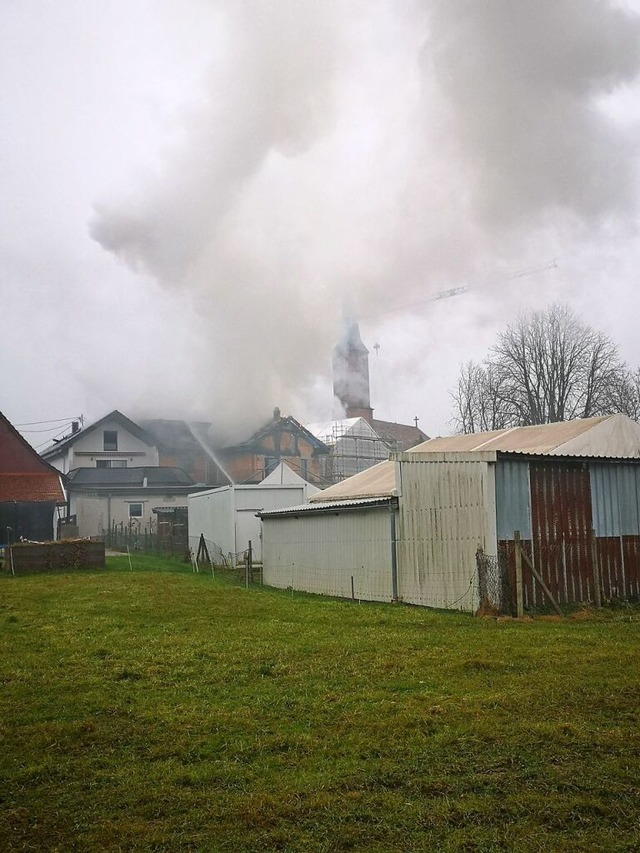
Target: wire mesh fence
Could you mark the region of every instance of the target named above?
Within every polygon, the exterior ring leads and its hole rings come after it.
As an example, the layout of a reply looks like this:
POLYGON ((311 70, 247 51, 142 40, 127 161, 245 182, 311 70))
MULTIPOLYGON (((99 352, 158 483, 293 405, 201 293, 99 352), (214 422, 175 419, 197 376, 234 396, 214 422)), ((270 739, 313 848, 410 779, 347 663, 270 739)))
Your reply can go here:
POLYGON ((504 559, 500 555, 496 556, 485 554, 483 550, 479 548, 476 553, 476 558, 478 593, 478 614, 496 614, 505 612, 509 605, 510 599, 509 580, 504 559))

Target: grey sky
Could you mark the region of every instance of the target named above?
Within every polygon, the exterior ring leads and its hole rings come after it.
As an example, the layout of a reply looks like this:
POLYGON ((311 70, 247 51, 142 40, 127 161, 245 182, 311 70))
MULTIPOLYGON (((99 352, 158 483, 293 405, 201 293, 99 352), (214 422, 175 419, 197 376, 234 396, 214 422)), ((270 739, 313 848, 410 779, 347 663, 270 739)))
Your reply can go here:
POLYGON ((303 421, 326 420, 334 414, 330 380, 331 351, 345 304, 361 318, 362 337, 371 350, 372 403, 377 417, 411 422, 415 414, 428 434, 447 433, 452 410, 447 392, 456 382, 460 362, 483 357, 497 330, 521 310, 566 300, 583 318, 615 339, 625 360, 640 364, 637 230, 640 42, 640 3, 557 0, 515 3, 461 0, 249 0, 124 0, 5 1, 0 7, 0 276, 2 390, 0 408, 15 423, 83 414, 92 420, 117 407, 132 417, 182 417, 212 420, 230 436, 258 425, 276 405, 303 421), (453 299, 428 303, 429 295, 466 284, 474 289, 453 299), (541 272, 510 280, 522 268, 541 272), (541 270, 556 257, 558 269, 541 270))

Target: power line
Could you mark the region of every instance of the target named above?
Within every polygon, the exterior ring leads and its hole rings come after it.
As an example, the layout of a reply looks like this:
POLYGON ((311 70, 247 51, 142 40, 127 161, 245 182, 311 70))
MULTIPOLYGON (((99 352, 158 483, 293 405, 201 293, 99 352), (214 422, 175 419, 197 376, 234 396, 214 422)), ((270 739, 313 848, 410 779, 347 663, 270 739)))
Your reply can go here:
MULTIPOLYGON (((83 415, 69 417, 56 419, 51 419, 35 422, 31 422, 19 424, 13 424, 14 427, 19 428, 29 426, 36 426, 44 424, 53 423, 71 422, 75 420, 83 421, 83 415)), ((53 427, 50 429, 54 429, 57 427, 53 427)))

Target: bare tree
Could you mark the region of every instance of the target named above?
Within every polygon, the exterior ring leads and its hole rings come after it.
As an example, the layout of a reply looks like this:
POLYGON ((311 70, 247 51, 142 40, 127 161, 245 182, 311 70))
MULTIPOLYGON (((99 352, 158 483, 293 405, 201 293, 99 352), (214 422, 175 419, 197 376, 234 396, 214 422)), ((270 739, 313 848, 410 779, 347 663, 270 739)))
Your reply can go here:
POLYGON ((559 421, 620 412, 636 417, 640 414, 640 369, 632 374, 619 356, 617 348, 609 338, 582 323, 566 306, 556 305, 545 311, 524 315, 500 334, 487 359, 480 365, 470 362, 462 366, 457 388, 452 394, 455 408, 453 421, 459 432, 470 432, 559 421))

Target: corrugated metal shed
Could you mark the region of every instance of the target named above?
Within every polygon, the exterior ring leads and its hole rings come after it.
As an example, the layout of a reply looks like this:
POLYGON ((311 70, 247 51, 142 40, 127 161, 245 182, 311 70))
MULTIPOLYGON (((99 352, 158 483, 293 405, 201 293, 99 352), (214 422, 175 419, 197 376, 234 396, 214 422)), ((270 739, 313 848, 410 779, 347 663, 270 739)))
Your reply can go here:
POLYGON ((303 512, 265 513, 263 529, 263 581, 272 586, 328 595, 372 601, 392 601, 396 596, 395 535, 396 511, 392 499, 370 500, 317 504, 303 512))
MULTIPOLYGON (((356 540, 365 554, 368 546, 359 532, 358 502, 398 499, 398 522, 396 542, 397 587, 400 600, 430 606, 473 610, 478 602, 478 566, 491 567, 496 602, 512 612, 515 597, 515 531, 519 533, 523 549, 559 604, 595 600, 597 582, 604 598, 640 597, 640 425, 621 414, 575 421, 431 440, 355 476, 313 497, 312 507, 327 506, 326 518, 331 517, 331 508, 344 506, 343 527, 331 529, 331 548, 337 548, 335 537, 342 537, 348 551, 356 540)), ((304 562, 308 542, 300 534, 312 538, 313 512, 304 513, 305 528, 295 528, 296 519, 290 518, 289 543, 279 540, 293 566, 304 562)), ((524 605, 535 607, 550 604, 539 581, 524 561, 524 605)), ((320 573, 331 557, 316 539, 315 570, 320 573)), ((351 565, 358 561, 355 552, 350 552, 351 565)))

